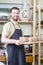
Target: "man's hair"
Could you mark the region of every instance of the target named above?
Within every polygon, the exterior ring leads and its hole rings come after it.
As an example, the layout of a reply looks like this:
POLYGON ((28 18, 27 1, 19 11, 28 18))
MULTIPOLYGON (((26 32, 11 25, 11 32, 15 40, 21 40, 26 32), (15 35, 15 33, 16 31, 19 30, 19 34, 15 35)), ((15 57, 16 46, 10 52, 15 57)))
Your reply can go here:
POLYGON ((10 10, 11 13, 13 9, 18 10, 20 13, 20 9, 17 7, 12 7, 10 10))

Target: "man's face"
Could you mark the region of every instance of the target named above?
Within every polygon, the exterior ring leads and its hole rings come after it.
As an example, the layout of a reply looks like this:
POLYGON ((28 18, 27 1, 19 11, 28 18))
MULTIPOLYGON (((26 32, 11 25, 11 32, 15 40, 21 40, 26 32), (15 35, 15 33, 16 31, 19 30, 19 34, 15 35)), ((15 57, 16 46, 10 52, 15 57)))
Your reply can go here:
POLYGON ((19 10, 13 9, 11 13, 11 16, 14 21, 17 21, 19 18, 19 14, 20 14, 19 10))

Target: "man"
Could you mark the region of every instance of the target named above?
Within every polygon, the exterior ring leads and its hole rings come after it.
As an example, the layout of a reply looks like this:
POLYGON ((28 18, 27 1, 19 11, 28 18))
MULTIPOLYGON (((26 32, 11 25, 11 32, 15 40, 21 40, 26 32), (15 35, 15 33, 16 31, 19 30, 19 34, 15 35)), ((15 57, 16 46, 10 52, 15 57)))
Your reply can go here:
POLYGON ((15 7, 12 7, 10 11, 10 13, 11 17, 10 22, 9 22, 4 25, 1 39, 1 42, 7 44, 7 48, 5 49, 7 49, 8 57, 8 65, 25 65, 25 55, 24 50, 23 41, 19 39, 22 35, 22 31, 18 23, 20 11, 19 8, 15 7))

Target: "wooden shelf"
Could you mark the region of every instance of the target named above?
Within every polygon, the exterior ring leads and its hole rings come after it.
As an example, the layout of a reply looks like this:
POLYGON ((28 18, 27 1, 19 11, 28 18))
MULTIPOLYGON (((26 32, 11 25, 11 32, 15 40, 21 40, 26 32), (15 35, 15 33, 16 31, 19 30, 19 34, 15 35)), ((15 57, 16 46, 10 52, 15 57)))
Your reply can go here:
MULTIPOLYGON (((31 24, 32 26, 33 22, 34 21, 18 21, 19 24, 31 24)), ((0 23, 7 23, 9 21, 0 21, 0 23)))
POLYGON ((18 21, 19 24, 33 24, 33 21, 18 21))
POLYGON ((37 13, 40 8, 41 13, 42 11, 43 13, 43 7, 39 8, 39 7, 35 7, 37 8, 36 11, 37 13))
MULTIPOLYGON (((39 41, 34 42, 26 42, 22 44, 35 44, 33 43, 38 44, 39 42, 39 41)), ((41 42, 39 43, 43 43, 43 41, 40 41, 41 42)))
POLYGON ((28 56, 32 55, 32 53, 27 53, 24 55, 28 56))
POLYGON ((4 56, 0 56, 0 62, 5 62, 6 61, 6 57, 4 56))
POLYGON ((26 56, 26 62, 33 62, 33 56, 26 56))
POLYGON ((43 43, 43 41, 40 41, 40 43, 43 43))
MULTIPOLYGON (((40 24, 40 27, 43 28, 43 24, 40 24)), ((39 24, 35 27, 38 28, 39 24)))
POLYGON ((43 11, 43 8, 41 8, 41 11, 43 11))
POLYGON ((43 60, 43 57, 41 57, 40 60, 43 60))
POLYGON ((0 21, 0 23, 7 23, 9 21, 0 21))
MULTIPOLYGON (((33 56, 32 55, 28 55, 27 57, 26 55, 26 62, 33 62, 33 56)), ((4 56, 0 56, 0 62, 6 62, 6 57, 4 56)))
MULTIPOLYGON (((36 44, 40 42, 38 41, 36 42, 26 42, 22 44, 34 44, 35 43, 36 44)), ((42 40, 41 43, 43 42, 42 40)))
POLYGON ((39 25, 42 27, 43 27, 43 25, 39 25))

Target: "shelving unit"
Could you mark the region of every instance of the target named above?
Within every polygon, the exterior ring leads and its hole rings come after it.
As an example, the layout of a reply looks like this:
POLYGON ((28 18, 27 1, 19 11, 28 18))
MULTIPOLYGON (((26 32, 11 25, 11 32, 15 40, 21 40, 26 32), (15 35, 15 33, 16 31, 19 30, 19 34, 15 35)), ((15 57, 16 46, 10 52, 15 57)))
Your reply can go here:
POLYGON ((39 7, 41 6, 40 2, 42 1, 40 0, 38 0, 38 28, 39 38, 38 49, 38 65, 41 65, 41 60, 43 60, 43 57, 41 57, 41 44, 43 44, 43 41, 40 39, 41 37, 40 33, 41 34, 40 28, 41 29, 42 26, 43 28, 43 25, 41 25, 41 12, 43 12, 43 8, 39 7))
MULTIPOLYGON (((26 54, 26 62, 32 62, 32 65, 36 64, 33 62, 35 61, 34 57, 35 55, 34 54, 34 45, 33 44, 34 42, 29 43, 31 42, 26 43, 28 42, 25 43, 28 44, 32 44, 33 46, 32 45, 32 50, 33 52, 28 54, 26 54)), ((32 27, 34 27, 35 24, 34 23, 33 25, 34 21, 21 21, 17 22, 21 25, 23 24, 24 25, 29 25, 32 26, 30 27, 34 29, 31 29, 32 31, 33 37, 35 33, 33 35, 33 30, 36 30, 32 27)), ((0 56, 0 61, 5 61, 5 59, 6 61, 5 56, 1 57, 0 56)), ((30 8, 34 10, 34 13, 33 11, 34 14, 32 15, 35 16, 35 9, 34 9, 35 7, 32 8, 32 7, 30 8)), ((1 21, 0 24, 6 23, 8 21, 1 21)), ((34 5, 35 5, 34 3, 33 7, 34 5)), ((34 0, 34 1, 35 1, 36 0, 34 0)), ((33 18, 34 18, 35 17, 33 17, 33 18)))
MULTIPOLYGON (((35 14, 36 10, 36 5, 35 0, 33 0, 33 6, 29 8, 32 9, 33 9, 33 21, 31 22, 20 22, 18 23, 23 23, 23 24, 27 23, 32 25, 33 31, 33 37, 35 37, 35 32, 36 34, 35 30, 36 32, 35 27, 35 20, 36 12, 35 14)), ((38 43, 36 42, 29 42, 25 44, 32 44, 33 46, 32 52, 32 56, 33 60, 32 61, 32 65, 35 65, 35 51, 34 53, 35 49, 35 43, 38 43)), ((30 59, 26 60, 29 61, 29 60, 30 59)), ((28 53, 28 55, 29 55, 29 54, 28 53)))
MULTIPOLYGON (((25 55, 26 56, 26 62, 32 63, 32 65, 33 65, 33 52, 32 53, 27 53, 25 55)), ((28 26, 31 26, 31 31, 33 26, 33 21, 20 21, 18 22, 20 25, 22 25, 23 28, 23 24, 24 26, 26 25, 27 26, 28 25, 28 26)), ((31 43, 28 41, 24 43, 24 46, 26 44, 26 45, 31 45, 31 43)), ((26 38, 27 41, 27 38, 28 38, 29 41, 29 37, 26 38)), ((29 30, 28 28, 25 29, 29 30)), ((27 34, 26 36, 28 36, 27 34)), ((32 48, 34 47, 32 46, 32 48)), ((32 34, 30 36, 31 36, 32 34)), ((33 51, 33 49, 32 50, 33 51)), ((25 36, 25 35, 24 36, 25 36)), ((24 37, 25 38, 25 37, 24 37)))

